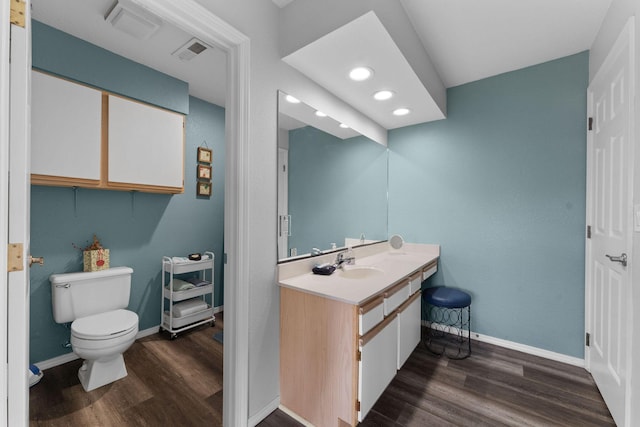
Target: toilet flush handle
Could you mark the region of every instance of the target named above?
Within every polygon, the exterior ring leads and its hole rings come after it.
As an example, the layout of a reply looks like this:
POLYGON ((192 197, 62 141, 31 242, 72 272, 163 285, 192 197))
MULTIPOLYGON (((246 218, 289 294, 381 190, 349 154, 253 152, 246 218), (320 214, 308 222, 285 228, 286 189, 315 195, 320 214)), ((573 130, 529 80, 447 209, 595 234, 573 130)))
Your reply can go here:
POLYGON ((44 258, 42 257, 32 257, 30 254, 28 258, 29 263, 29 267, 31 267, 33 264, 44 265, 44 258))

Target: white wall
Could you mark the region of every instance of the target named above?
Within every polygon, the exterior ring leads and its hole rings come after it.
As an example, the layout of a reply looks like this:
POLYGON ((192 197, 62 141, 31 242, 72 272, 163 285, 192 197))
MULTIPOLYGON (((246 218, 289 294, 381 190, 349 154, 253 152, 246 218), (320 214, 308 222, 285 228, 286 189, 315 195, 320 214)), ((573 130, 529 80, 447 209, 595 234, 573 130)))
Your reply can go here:
POLYGON ((386 137, 386 131, 306 78, 281 60, 278 47, 279 10, 270 0, 236 0, 223 2, 212 0, 197 0, 202 5, 249 37, 251 41, 250 114, 249 176, 250 228, 247 232, 252 245, 248 262, 250 283, 249 382, 249 417, 268 415, 262 412, 279 400, 279 289, 276 282, 277 242, 276 234, 277 200, 276 170, 277 166, 277 90, 281 89, 331 114, 336 118, 348 116, 348 120, 339 119, 349 124, 358 121, 386 137))
MULTIPOLYGON (((635 151, 634 155, 635 163, 634 188, 634 204, 640 204, 640 111, 638 101, 640 94, 640 74, 639 70, 640 56, 640 0, 614 0, 613 1, 590 51, 590 80, 592 80, 623 27, 632 16, 635 21, 635 58, 636 62, 635 79, 636 96, 635 107, 635 127, 634 131, 635 151)), ((640 305, 640 233, 634 233, 633 244, 633 257, 630 264, 632 271, 631 287, 632 311, 632 325, 633 343, 631 360, 636 362, 631 364, 631 382, 632 386, 630 399, 631 405, 631 425, 640 425, 640 401, 640 367, 637 363, 640 359, 640 313, 638 309, 640 305)))

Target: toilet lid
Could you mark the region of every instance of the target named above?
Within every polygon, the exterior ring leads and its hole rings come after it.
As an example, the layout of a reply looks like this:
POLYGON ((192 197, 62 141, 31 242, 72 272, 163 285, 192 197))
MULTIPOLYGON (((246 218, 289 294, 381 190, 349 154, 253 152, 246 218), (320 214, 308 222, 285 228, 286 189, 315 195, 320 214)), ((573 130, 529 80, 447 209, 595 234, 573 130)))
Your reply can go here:
POLYGON ((115 338, 130 332, 138 326, 138 318, 137 314, 128 310, 119 309, 116 310, 89 316, 77 319, 72 323, 71 328, 72 333, 75 337, 85 339, 106 339, 115 338))

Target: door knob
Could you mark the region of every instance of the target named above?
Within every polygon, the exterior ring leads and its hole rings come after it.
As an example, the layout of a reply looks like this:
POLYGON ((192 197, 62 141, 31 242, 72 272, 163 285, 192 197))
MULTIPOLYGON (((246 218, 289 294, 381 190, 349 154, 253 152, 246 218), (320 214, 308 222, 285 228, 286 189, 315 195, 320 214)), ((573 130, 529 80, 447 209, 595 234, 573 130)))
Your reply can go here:
POLYGON ((42 257, 32 257, 30 254, 28 258, 29 263, 29 267, 31 267, 33 264, 44 265, 44 258, 42 257))
POLYGON ((613 256, 606 254, 605 256, 609 258, 611 262, 620 262, 624 268, 625 267, 627 266, 627 255, 626 253, 622 253, 621 256, 613 256))

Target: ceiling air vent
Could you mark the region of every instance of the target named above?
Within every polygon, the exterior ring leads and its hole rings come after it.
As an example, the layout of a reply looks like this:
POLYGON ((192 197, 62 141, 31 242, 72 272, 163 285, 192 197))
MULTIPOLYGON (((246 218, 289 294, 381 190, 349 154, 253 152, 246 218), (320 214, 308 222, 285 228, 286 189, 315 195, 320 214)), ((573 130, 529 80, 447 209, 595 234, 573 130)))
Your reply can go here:
POLYGON ((105 20, 110 23, 113 27, 130 35, 138 39, 147 39, 159 29, 162 23, 160 19, 149 11, 126 0, 119 0, 113 7, 105 17, 105 20))
POLYGON ((207 49, 209 48, 205 43, 193 37, 189 42, 177 49, 172 55, 176 56, 183 61, 188 61, 192 59, 207 49))

